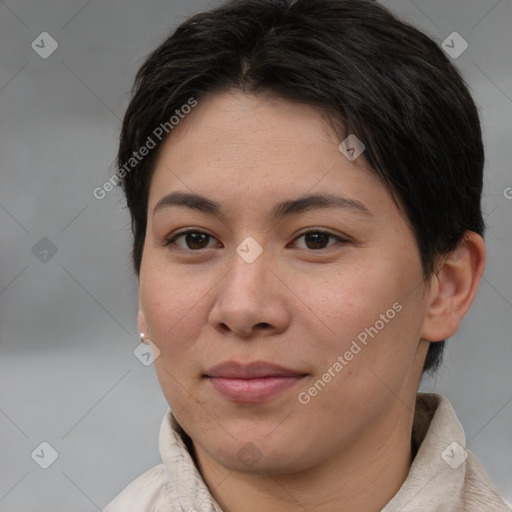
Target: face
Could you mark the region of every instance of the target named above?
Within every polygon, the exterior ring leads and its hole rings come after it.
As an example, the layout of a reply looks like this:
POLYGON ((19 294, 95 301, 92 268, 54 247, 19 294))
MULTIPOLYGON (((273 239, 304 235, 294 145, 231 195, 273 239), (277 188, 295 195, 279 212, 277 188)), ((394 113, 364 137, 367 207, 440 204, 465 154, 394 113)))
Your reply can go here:
POLYGON ((408 411, 403 402, 416 395, 427 343, 420 341, 426 320, 427 295, 418 250, 410 227, 380 180, 365 167, 364 154, 351 162, 338 148, 341 140, 317 109, 285 101, 231 91, 206 98, 174 129, 162 148, 150 186, 147 230, 140 274, 140 330, 148 334, 161 353, 154 363, 162 390, 177 419, 201 454, 229 469, 243 471, 285 472, 305 469, 355 449, 362 442, 378 443, 408 411), (206 200, 182 199, 175 193, 199 195, 206 200))

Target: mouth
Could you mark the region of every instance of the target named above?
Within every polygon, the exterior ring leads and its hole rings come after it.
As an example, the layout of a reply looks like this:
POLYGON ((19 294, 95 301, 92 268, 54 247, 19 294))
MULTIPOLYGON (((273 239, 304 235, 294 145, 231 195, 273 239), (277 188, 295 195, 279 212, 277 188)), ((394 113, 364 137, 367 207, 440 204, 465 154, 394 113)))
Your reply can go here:
POLYGON ((256 403, 266 401, 301 381, 307 374, 303 372, 287 368, 267 362, 255 362, 248 364, 243 364, 231 361, 217 365, 206 372, 205 376, 214 388, 218 392, 225 398, 233 402, 244 403, 256 403))

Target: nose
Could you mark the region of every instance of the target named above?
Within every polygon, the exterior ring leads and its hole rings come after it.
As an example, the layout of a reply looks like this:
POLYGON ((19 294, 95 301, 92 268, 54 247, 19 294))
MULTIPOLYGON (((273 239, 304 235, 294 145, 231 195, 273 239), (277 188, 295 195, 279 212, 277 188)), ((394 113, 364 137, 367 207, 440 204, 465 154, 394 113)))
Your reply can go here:
POLYGON ((290 320, 290 312, 285 298, 290 293, 264 251, 250 264, 234 252, 230 262, 230 268, 214 290, 215 295, 215 301, 209 316, 210 325, 224 335, 230 335, 246 339, 277 334, 286 330, 290 320))

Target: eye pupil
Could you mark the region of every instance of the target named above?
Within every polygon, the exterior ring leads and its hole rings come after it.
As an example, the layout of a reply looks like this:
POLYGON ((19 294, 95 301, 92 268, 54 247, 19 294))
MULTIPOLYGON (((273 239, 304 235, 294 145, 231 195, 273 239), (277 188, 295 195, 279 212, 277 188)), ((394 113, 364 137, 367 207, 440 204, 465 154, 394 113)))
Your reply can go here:
POLYGON ((325 233, 315 232, 307 233, 305 237, 306 243, 308 246, 308 248, 325 248, 321 247, 324 243, 328 243, 330 235, 325 233))
POLYGON ((194 249, 199 249, 204 247, 201 243, 200 241, 198 244, 198 239, 201 238, 204 243, 206 240, 206 246, 207 244, 207 239, 208 235, 200 233, 187 233, 185 239, 186 237, 186 242, 188 247, 194 249))

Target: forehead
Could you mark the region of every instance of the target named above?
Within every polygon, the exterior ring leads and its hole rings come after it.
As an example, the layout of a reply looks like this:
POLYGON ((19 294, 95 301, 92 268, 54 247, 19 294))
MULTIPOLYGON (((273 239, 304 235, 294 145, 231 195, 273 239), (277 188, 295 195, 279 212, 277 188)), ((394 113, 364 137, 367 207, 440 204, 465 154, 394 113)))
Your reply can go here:
POLYGON ((318 156, 319 152, 332 151, 338 139, 324 114, 310 106, 268 96, 247 94, 237 91, 230 91, 205 97, 198 102, 198 106, 175 127, 164 144, 164 151, 172 151, 175 157, 187 157, 187 160, 207 160, 211 162, 229 154, 230 161, 234 162, 237 156, 245 166, 258 163, 245 160, 246 156, 250 154, 259 155, 260 159, 267 155, 276 161, 299 159, 306 151, 311 153, 317 148, 312 156, 318 156), (189 154, 191 147, 199 150, 189 154))
POLYGON ((365 198, 373 203, 390 200, 387 190, 375 173, 369 170, 363 156, 351 162, 338 149, 340 142, 338 135, 323 113, 310 106, 273 98, 250 95, 232 91, 207 97, 175 127, 161 148, 150 188, 150 210, 166 195, 174 190, 199 194, 220 201, 237 202, 246 208, 261 207, 277 198, 297 197, 315 193, 340 193, 351 196, 355 200, 365 198))

